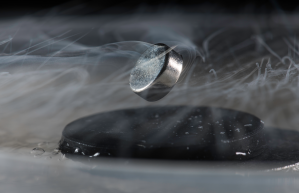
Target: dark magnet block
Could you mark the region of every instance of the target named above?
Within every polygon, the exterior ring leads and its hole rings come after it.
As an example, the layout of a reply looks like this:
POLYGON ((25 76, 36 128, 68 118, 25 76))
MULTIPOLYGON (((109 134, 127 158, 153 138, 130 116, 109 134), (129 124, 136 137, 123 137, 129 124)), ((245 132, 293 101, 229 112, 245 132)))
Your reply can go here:
POLYGON ((264 123, 258 118, 248 113, 219 108, 205 107, 177 106, 167 106, 165 107, 151 107, 132 109, 120 110, 96 114, 79 119, 67 125, 63 131, 60 145, 61 153, 94 157, 108 156, 112 157, 133 158, 160 159, 185 160, 246 160, 251 159, 259 155, 263 152, 265 144, 265 136, 263 130, 264 123))

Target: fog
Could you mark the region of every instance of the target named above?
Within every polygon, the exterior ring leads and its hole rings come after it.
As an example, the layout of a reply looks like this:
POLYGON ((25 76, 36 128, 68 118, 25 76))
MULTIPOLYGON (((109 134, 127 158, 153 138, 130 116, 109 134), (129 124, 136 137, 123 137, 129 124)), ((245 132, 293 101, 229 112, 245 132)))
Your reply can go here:
POLYGON ((52 162, 67 163, 72 161, 66 159, 60 154, 53 153, 58 146, 64 126, 75 119, 96 113, 119 109, 149 106, 188 105, 224 107, 250 113, 262 119, 266 126, 292 130, 298 130, 299 120, 296 116, 299 108, 299 60, 299 47, 297 36, 298 31, 296 21, 297 15, 255 15, 245 14, 237 17, 233 15, 190 14, 178 12, 162 12, 155 14, 106 15, 78 17, 52 14, 39 17, 33 15, 14 19, 1 19, 0 24, 0 113, 1 126, 0 135, 0 151, 10 158, 23 155, 34 161, 48 159, 52 162), (132 92, 129 86, 129 74, 141 54, 154 43, 163 43, 169 46, 176 46, 174 50, 184 56, 183 72, 177 84, 167 96, 157 102, 149 103, 132 92), (43 148, 46 152, 39 156, 31 152, 35 147, 43 148))

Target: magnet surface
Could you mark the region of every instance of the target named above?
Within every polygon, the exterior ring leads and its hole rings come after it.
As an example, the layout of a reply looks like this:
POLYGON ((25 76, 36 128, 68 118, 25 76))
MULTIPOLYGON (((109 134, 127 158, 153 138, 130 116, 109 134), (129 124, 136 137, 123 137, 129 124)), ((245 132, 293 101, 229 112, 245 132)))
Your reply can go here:
POLYGON ((171 106, 167 107, 151 107, 132 109, 127 109, 101 113, 79 119, 67 125, 62 134, 62 138, 60 142, 60 148, 63 153, 99 157, 103 156, 128 158, 164 159, 181 160, 246 160, 251 159, 261 154, 264 150, 265 142, 265 138, 263 130, 263 122, 258 118, 248 113, 220 108, 204 107, 176 106, 171 106))
POLYGON ((162 98, 168 94, 178 80, 182 71, 183 65, 183 60, 181 55, 180 55, 167 45, 163 44, 155 44, 145 51, 138 60, 135 66, 131 71, 130 78, 130 86, 132 91, 144 99, 151 102, 156 101, 162 98))

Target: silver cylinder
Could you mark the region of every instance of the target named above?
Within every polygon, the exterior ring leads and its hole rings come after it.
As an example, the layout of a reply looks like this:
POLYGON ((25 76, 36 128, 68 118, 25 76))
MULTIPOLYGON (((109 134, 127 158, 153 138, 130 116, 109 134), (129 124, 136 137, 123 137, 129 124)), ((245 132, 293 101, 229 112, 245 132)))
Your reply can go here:
POLYGON ((164 44, 160 43, 152 46, 144 52, 138 60, 135 66, 132 70, 130 76, 130 86, 133 92, 146 100, 151 102, 156 101, 162 98, 167 95, 178 80, 182 71, 183 65, 183 60, 181 55, 180 55, 171 48, 164 44))

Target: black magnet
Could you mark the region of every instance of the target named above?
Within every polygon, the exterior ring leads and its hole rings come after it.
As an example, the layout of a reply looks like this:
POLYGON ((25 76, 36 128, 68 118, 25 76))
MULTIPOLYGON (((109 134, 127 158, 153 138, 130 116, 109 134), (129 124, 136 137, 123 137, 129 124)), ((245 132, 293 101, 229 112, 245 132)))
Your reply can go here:
POLYGON ((82 118, 68 124, 63 131, 60 143, 60 149, 62 153, 75 155, 88 156, 94 158, 105 156, 111 157, 134 158, 161 159, 188 160, 246 160, 251 159, 259 155, 264 151, 265 143, 265 138, 263 130, 264 123, 258 118, 250 114, 243 112, 219 108, 182 106, 169 106, 167 107, 151 107, 121 110, 101 113, 82 118))

